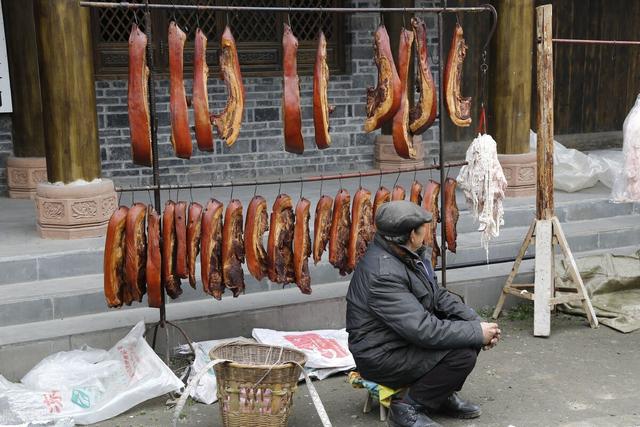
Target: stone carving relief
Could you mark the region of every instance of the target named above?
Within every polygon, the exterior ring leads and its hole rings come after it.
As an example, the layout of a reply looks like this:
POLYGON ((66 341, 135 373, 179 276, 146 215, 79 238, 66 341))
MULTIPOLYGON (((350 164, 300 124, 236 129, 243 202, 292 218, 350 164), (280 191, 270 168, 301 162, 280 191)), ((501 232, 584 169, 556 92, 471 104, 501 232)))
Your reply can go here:
POLYGON ((102 213, 105 218, 110 217, 116 209, 116 198, 114 197, 109 197, 102 200, 102 213))
POLYGON ((47 173, 46 169, 40 169, 32 171, 32 181, 35 183, 47 182, 47 173))
POLYGON ((11 183, 14 185, 27 185, 28 181, 28 175, 27 170, 23 169, 14 169, 12 170, 11 171, 11 183))
POLYGON ((64 204, 60 202, 44 202, 42 205, 42 214, 44 218, 55 219, 62 219, 64 216, 64 204))
POLYGON ((519 171, 518 177, 520 181, 525 181, 527 182, 535 180, 535 169, 531 167, 523 167, 525 168, 520 168, 519 171))
POLYGON ((89 218, 95 217, 97 213, 97 202, 93 201, 83 201, 81 202, 74 202, 71 206, 71 214, 74 219, 78 219, 89 218))

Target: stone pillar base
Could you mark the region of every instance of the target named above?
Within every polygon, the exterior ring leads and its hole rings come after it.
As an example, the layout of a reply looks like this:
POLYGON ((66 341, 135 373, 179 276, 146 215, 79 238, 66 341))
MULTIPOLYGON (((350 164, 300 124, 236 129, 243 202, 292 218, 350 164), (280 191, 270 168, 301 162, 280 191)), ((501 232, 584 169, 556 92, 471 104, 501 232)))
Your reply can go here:
POLYGON ((10 198, 27 199, 34 199, 37 185, 42 182, 47 182, 47 178, 46 161, 45 157, 18 157, 10 156, 7 160, 7 169, 8 191, 10 198))
POLYGON ((97 237, 105 235, 108 222, 117 205, 117 199, 113 182, 107 179, 101 179, 90 183, 58 185, 47 183, 42 183, 37 186, 37 193, 35 198, 37 213, 37 231, 42 238, 59 239, 72 239, 97 237))
POLYGON ((414 145, 416 149, 416 160, 404 159, 397 155, 393 143, 391 135, 377 135, 375 140, 374 157, 374 164, 377 169, 397 169, 404 168, 411 169, 424 166, 424 147, 422 141, 422 137, 418 135, 413 137, 414 145))
POLYGON ((508 197, 527 197, 536 195, 536 152, 532 151, 524 154, 499 154, 498 158, 503 170, 508 183, 508 187, 504 194, 508 197))

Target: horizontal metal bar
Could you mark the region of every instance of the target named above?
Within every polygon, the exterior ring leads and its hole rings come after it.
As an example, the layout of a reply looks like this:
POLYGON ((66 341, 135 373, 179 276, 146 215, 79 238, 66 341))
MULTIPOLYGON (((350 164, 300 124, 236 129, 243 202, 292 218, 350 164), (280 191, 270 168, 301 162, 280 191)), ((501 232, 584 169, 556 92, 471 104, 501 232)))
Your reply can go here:
POLYGON ((607 45, 640 45, 640 41, 610 40, 601 40, 579 39, 571 39, 555 38, 551 40, 556 43, 577 44, 607 45))
MULTIPOLYGON (((484 266, 496 264, 507 263, 507 262, 512 263, 517 259, 514 257, 507 257, 503 258, 497 258, 489 260, 489 262, 485 261, 472 261, 468 262, 460 263, 447 264, 446 268, 447 270, 464 268, 480 266, 484 266)), ((521 258, 524 260, 535 259, 535 255, 527 255, 521 258)), ((433 270, 440 271, 442 268, 438 267, 433 270)))
MULTIPOLYGON (((326 181, 385 175, 415 172, 428 170, 439 169, 440 165, 434 164, 434 165, 385 170, 326 175, 292 178, 273 180, 247 181, 235 182, 229 181, 217 183, 181 184, 167 184, 158 186, 152 185, 144 186, 120 187, 115 188, 116 192, 146 191, 155 189, 164 190, 192 189, 203 188, 217 188, 265 185, 275 185, 292 183, 326 181)), ((465 161, 445 163, 445 168, 463 166, 469 163, 465 161)))
MULTIPOLYGON (((334 13, 351 13, 355 14, 366 13, 379 13, 388 12, 403 13, 410 12, 433 13, 451 13, 464 12, 477 13, 487 11, 491 11, 491 5, 482 5, 475 7, 409 7, 405 8, 395 7, 388 8, 380 7, 353 8, 335 7, 329 7, 325 8, 317 7, 265 7, 243 6, 221 5, 200 5, 158 4, 148 3, 149 9, 197 10, 206 10, 236 12, 250 11, 255 12, 311 12, 334 13)), ((148 6, 142 3, 120 2, 116 3, 95 1, 81 1, 80 5, 85 7, 110 8, 144 9, 148 6)))

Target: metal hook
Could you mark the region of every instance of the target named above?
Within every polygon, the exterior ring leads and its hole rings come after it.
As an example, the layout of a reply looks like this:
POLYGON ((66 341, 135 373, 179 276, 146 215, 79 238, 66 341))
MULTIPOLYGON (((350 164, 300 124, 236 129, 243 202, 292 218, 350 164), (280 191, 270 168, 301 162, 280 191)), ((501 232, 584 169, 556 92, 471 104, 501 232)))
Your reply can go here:
POLYGON ((298 198, 302 199, 303 197, 303 179, 301 175, 300 178, 300 197, 298 198))
POLYGON ((380 24, 381 26, 385 26, 384 17, 384 15, 381 11, 380 14, 380 24))
POLYGON ((342 177, 342 173, 339 173, 339 178, 340 190, 344 189, 343 188, 342 177))
POLYGON ((418 180, 417 179, 417 165, 414 165, 414 181, 418 180))
POLYGON ((282 178, 281 176, 279 179, 278 195, 282 194, 281 193, 282 179, 282 178))
POLYGON ((177 183, 176 188, 176 202, 180 201, 179 200, 179 195, 180 187, 177 183))
POLYGON ((323 189, 323 185, 324 179, 323 175, 321 175, 320 186, 320 197, 322 197, 323 189))
POLYGON ((226 13, 226 25, 228 28, 229 24, 229 10, 227 10, 226 13))
POLYGON ((231 186, 230 197, 230 201, 234 200, 233 199, 234 191, 234 183, 235 182, 231 181, 231 186))
POLYGON ((362 189, 362 173, 363 172, 359 171, 359 189, 362 189))
POLYGON ((151 193, 149 189, 147 187, 147 192, 149 200, 149 204, 152 205, 153 205, 153 202, 151 197, 151 193))
POLYGON ((380 167, 379 172, 380 172, 379 175, 379 188, 383 187, 382 186, 382 179, 383 173, 382 175, 382 170, 380 167))
POLYGON ((394 188, 397 185, 399 178, 401 174, 401 171, 399 171, 395 181, 394 184, 394 188))
POLYGON ((193 203, 192 185, 192 183, 190 181, 190 179, 188 179, 189 188, 190 202, 191 203, 193 203))
POLYGON ((484 7, 488 8, 490 11, 493 18, 491 28, 488 34, 487 39, 484 44, 482 48, 482 51, 487 51, 488 46, 496 30, 497 24, 497 18, 498 20, 497 12, 494 6, 490 4, 485 4, 484 7))
POLYGON ((121 206, 121 201, 122 193, 123 193, 122 189, 121 189, 118 194, 118 206, 121 206))
POLYGON ((139 27, 139 22, 137 14, 137 10, 134 9, 133 11, 133 15, 134 21, 137 27, 138 25, 139 27))
POLYGON ((177 26, 176 12, 176 8, 177 9, 174 1, 172 0, 170 2, 172 6, 172 19, 176 24, 177 26))
POLYGON ((253 196, 255 197, 257 193, 258 183, 257 179, 254 183, 254 191, 253 196))
MULTIPOLYGON (((135 202, 134 201, 134 193, 136 192, 132 191, 131 192, 131 205, 129 206, 133 206, 135 202)), ((131 190, 131 185, 130 188, 131 190)))
POLYGON ((288 26, 291 27, 291 23, 290 16, 291 12, 291 8, 290 6, 287 14, 287 16, 288 26))

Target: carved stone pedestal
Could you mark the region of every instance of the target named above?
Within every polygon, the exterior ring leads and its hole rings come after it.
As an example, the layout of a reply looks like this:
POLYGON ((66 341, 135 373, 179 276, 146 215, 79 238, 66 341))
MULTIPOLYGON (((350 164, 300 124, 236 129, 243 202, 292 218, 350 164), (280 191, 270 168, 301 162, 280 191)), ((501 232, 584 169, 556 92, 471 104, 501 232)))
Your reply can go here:
POLYGON ((7 160, 8 193, 10 198, 31 199, 35 197, 37 185, 42 182, 47 182, 46 158, 42 157, 18 157, 10 156, 7 160))
POLYGON ((395 169, 404 168, 411 169, 424 166, 424 147, 422 141, 422 137, 418 135, 413 137, 414 145, 416 149, 416 159, 414 160, 404 159, 397 155, 393 143, 391 135, 378 135, 375 140, 374 157, 375 167, 381 169, 395 169))
POLYGON ((42 183, 37 186, 36 202, 37 216, 37 228, 41 238, 62 239, 86 238, 104 236, 108 222, 117 205, 117 199, 112 180, 102 179, 89 183, 60 185, 47 183, 42 183))
POLYGON ((536 195, 536 152, 532 151, 524 154, 499 154, 498 158, 503 170, 508 183, 508 187, 504 194, 508 197, 526 197, 536 195))

